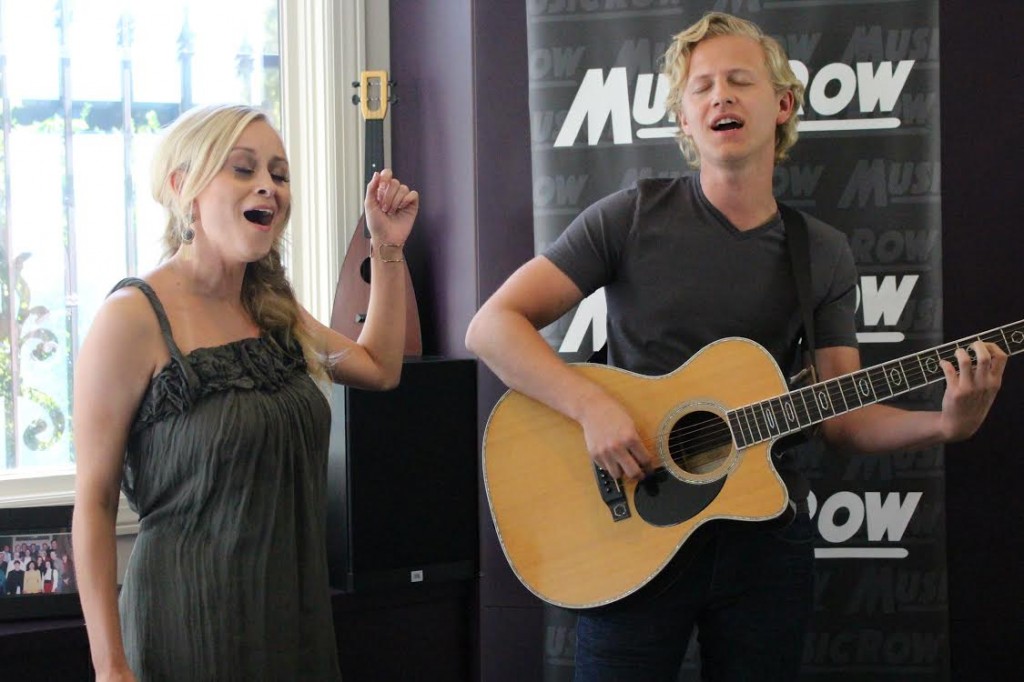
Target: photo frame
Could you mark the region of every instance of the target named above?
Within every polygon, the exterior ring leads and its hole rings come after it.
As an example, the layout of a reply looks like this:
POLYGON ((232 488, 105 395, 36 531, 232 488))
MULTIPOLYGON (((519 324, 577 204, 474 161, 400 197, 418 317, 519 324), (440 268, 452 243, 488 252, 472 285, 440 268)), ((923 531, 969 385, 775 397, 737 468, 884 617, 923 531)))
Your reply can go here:
POLYGON ((0 577, 0 621, 12 621, 32 619, 81 617, 82 613, 77 587, 74 557, 71 539, 72 505, 59 506, 0 508, 0 577))

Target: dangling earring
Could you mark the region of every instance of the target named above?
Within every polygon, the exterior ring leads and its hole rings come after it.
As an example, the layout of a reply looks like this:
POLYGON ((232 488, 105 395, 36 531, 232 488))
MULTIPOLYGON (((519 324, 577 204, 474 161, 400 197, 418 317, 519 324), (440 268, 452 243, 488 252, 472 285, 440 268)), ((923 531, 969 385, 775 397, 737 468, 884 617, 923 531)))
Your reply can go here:
POLYGON ((187 261, 192 259, 193 244, 196 234, 194 212, 191 210, 183 216, 184 219, 179 228, 180 247, 179 251, 182 258, 187 261))
POLYGON ((182 226, 180 236, 182 244, 189 245, 193 243, 196 233, 194 226, 194 220, 191 212, 185 216, 186 223, 182 226))

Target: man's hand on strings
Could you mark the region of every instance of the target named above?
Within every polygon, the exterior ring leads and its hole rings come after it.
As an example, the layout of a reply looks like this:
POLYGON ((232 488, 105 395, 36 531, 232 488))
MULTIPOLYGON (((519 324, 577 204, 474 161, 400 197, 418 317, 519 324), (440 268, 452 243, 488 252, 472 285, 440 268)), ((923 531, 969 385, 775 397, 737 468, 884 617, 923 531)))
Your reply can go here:
POLYGON ((609 397, 605 396, 590 404, 581 422, 588 451, 594 463, 614 478, 641 479, 653 469, 654 461, 638 432, 634 421, 621 404, 609 397))

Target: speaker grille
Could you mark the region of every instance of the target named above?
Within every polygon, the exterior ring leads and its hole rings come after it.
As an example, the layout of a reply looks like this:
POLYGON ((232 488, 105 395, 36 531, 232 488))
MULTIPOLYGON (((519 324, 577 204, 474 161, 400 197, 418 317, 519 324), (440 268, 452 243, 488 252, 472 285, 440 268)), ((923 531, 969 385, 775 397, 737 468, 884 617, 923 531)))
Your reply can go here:
POLYGON ((475 577, 478 563, 478 445, 476 407, 476 361, 469 359, 425 359, 407 359, 398 388, 381 393, 335 386, 332 397, 332 429, 329 466, 327 527, 329 564, 332 586, 344 592, 379 586, 475 577))

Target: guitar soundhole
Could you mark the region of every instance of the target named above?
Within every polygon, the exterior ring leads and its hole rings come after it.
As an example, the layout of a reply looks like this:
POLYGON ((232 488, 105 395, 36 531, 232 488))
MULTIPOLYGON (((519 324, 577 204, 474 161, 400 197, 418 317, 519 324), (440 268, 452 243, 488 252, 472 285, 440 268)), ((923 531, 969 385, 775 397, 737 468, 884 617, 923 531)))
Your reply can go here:
POLYGON ((725 463, 732 451, 732 443, 731 434, 727 424, 719 415, 706 411, 693 411, 682 416, 673 426, 668 438, 668 452, 675 464, 688 473, 702 475, 712 473, 725 463))
POLYGON ((371 261, 370 257, 366 257, 361 263, 359 268, 359 272, 362 279, 366 284, 370 284, 371 276, 371 261))

